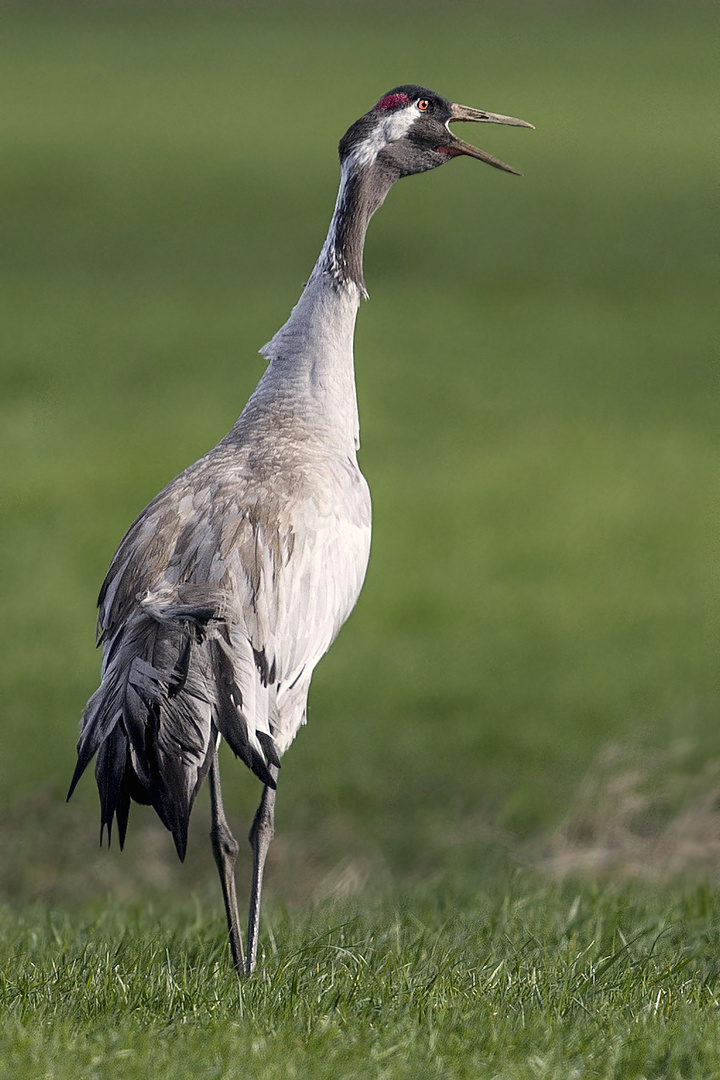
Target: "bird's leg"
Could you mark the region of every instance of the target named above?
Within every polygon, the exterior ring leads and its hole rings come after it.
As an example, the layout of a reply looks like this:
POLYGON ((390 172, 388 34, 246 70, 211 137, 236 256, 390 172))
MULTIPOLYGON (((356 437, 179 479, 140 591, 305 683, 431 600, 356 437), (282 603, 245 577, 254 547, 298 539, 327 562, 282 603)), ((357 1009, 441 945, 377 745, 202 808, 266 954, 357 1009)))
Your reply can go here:
POLYGON ((230 944, 233 961, 238 974, 244 974, 245 964, 238 911, 234 869, 239 847, 229 828, 225 815, 222 799, 218 753, 216 748, 210 772, 211 813, 212 817, 210 834, 213 851, 220 878, 227 917, 230 944))
MULTIPOLYGON (((255 969, 257 954, 262 886, 266 856, 274 834, 274 825, 275 789, 265 785, 259 805, 248 838, 253 851, 253 876, 249 915, 247 946, 246 973, 250 974, 255 969)), ((269 768, 276 781, 278 773, 277 767, 270 764, 269 768)))

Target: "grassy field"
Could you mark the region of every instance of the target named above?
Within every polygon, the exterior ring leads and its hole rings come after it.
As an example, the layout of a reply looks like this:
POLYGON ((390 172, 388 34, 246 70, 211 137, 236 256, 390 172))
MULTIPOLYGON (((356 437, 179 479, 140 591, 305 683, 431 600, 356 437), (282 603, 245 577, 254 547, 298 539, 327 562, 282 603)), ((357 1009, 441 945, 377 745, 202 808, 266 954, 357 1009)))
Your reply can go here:
POLYGON ((417 888, 388 902, 347 903, 268 920, 268 957, 259 974, 241 986, 229 968, 218 925, 209 928, 198 910, 174 911, 173 932, 158 933, 156 911, 91 910, 80 918, 33 908, 12 921, 11 946, 24 961, 1 978, 6 1075, 74 1080, 79 1076, 264 1078, 465 1077, 617 1078, 715 1076, 720 1053, 717 1007, 718 902, 706 888, 659 896, 638 889, 610 890, 540 885, 519 874, 488 893, 443 887, 417 888))
MULTIPOLYGON (((703 3, 518 3, 6 4, 0 10, 1 245, 0 406, 2 617, 0 621, 0 899, 2 907, 0 1074, 10 1076, 707 1077, 720 1057, 717 1011, 720 729, 711 659, 717 639, 708 505, 717 429, 710 368, 715 256, 709 239, 712 9, 703 3), (367 583, 356 612, 314 677, 308 722, 282 768, 260 977, 238 990, 228 966, 204 798, 199 799, 186 866, 175 865, 169 838, 143 808, 134 808, 126 852, 97 852, 97 799, 90 777, 65 808, 79 715, 99 676, 92 635, 96 592, 119 538, 146 500, 229 429, 263 369, 257 350, 285 319, 320 248, 335 197, 337 138, 387 88, 420 81, 457 101, 530 119, 538 131, 496 128, 472 136, 526 175, 517 180, 467 160, 399 184, 371 225, 365 257, 370 301, 360 313, 356 346, 363 466, 374 496, 374 543, 367 583)), ((223 773, 228 807, 239 836, 248 828, 259 785, 228 757, 223 773)))

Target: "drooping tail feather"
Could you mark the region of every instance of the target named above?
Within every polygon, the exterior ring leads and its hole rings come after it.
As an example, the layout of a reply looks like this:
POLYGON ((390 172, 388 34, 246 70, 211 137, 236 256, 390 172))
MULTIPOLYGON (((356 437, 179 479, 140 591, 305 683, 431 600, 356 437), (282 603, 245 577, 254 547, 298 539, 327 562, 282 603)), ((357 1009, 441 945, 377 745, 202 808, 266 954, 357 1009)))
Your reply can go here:
POLYGON ((172 835, 181 861, 185 856, 189 818, 197 794, 210 767, 220 732, 232 749, 265 784, 276 785, 268 764, 280 764, 270 736, 251 738, 248 721, 242 711, 242 696, 236 680, 227 628, 208 627, 209 613, 206 607, 191 616, 185 605, 179 618, 157 617, 156 612, 138 611, 105 644, 105 663, 102 684, 88 703, 83 717, 77 763, 67 799, 93 756, 97 753, 95 773, 101 802, 101 842, 106 826, 110 842, 113 820, 117 818, 120 847, 124 844, 131 800, 152 805, 172 835))

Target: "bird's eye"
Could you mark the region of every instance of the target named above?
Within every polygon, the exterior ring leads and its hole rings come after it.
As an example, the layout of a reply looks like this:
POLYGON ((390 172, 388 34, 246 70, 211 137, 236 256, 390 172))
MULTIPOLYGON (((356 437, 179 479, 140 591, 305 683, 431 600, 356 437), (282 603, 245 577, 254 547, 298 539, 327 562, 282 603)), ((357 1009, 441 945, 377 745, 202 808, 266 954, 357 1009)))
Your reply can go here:
POLYGON ((426 99, 421 99, 417 101, 417 106, 420 111, 428 111, 430 102, 426 99))

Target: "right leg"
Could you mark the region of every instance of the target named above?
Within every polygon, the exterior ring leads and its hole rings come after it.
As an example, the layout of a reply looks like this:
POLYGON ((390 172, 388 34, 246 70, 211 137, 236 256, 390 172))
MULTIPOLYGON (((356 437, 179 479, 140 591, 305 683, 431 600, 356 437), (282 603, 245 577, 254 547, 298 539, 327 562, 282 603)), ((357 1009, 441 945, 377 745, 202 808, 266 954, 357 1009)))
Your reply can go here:
MULTIPOLYGON (((261 897, 265 863, 269 847, 274 834, 274 814, 276 790, 267 785, 263 789, 261 801, 255 816, 248 838, 253 851, 253 877, 249 916, 246 971, 250 975, 256 966, 259 930, 261 897)), ((277 780, 278 768, 272 764, 269 768, 274 780, 277 780)))

